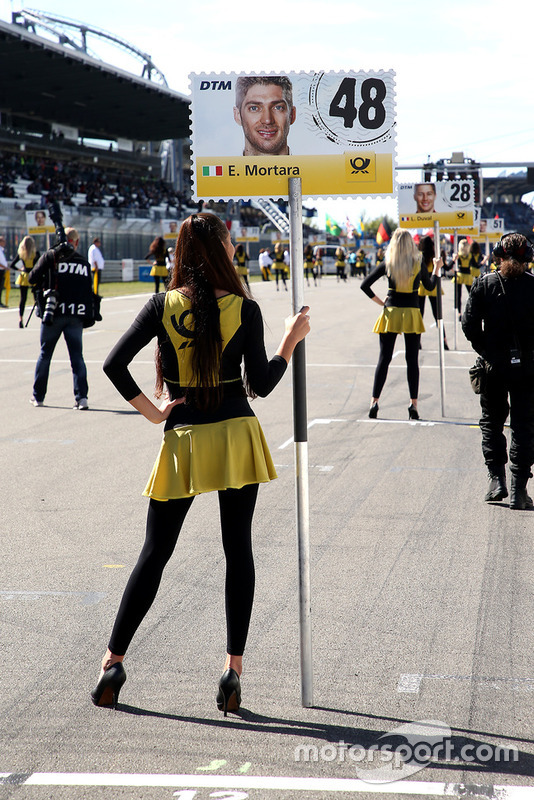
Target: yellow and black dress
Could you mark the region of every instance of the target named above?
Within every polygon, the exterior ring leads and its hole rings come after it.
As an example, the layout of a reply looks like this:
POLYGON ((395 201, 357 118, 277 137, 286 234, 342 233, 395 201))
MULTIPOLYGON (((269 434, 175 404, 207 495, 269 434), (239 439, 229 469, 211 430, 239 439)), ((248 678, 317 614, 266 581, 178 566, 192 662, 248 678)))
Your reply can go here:
MULTIPOLYGON (((264 397, 273 390, 286 370, 287 362, 279 355, 269 361, 265 353, 262 316, 258 305, 254 301, 229 294, 218 299, 222 339, 221 380, 223 387, 222 402, 215 411, 202 411, 190 400, 173 408, 165 426, 162 445, 144 492, 146 496, 159 500, 189 497, 205 492, 242 487, 249 484, 267 482, 277 477, 261 427, 249 404, 242 381, 241 362, 244 362, 249 385, 256 394, 264 397)), ((183 397, 192 380, 192 349, 195 335, 190 300, 177 289, 152 297, 106 359, 103 369, 127 401, 141 393, 128 368, 134 356, 154 338, 158 338, 165 384, 171 399, 183 397)))
POLYGON ((308 286, 309 285, 310 273, 313 278, 316 284, 316 276, 314 268, 314 259, 312 253, 304 253, 304 275, 307 281, 308 286))
POLYGON ((338 250, 340 251, 336 251, 336 261, 335 261, 337 280, 339 281, 340 279, 345 281, 347 280, 346 276, 345 267, 346 261, 345 252, 341 249, 338 250))
POLYGON ((14 284, 20 287, 30 288, 29 278, 28 277, 34 266, 37 260, 37 255, 33 258, 29 259, 23 259, 18 257, 10 264, 11 268, 16 268, 17 263, 20 261, 22 266, 19 268, 19 273, 14 284))
POLYGON ((471 253, 466 256, 458 256, 457 263, 457 284, 471 287, 473 283, 473 275, 471 270, 472 258, 471 253))
MULTIPOLYGON (((373 330, 380 335, 380 353, 374 377, 372 394, 373 398, 379 398, 385 383, 392 357, 397 334, 404 334, 406 368, 410 399, 418 399, 419 371, 418 360, 420 341, 420 336, 425 330, 419 305, 418 288, 421 280, 428 289, 434 288, 436 277, 429 274, 425 266, 423 269, 417 261, 413 266, 412 273, 406 287, 397 287, 393 278, 388 276, 389 285, 388 292, 382 312, 376 322, 373 330)), ((362 280, 361 289, 371 298, 376 297, 370 286, 386 274, 386 266, 383 262, 362 280)))
POLYGON ((249 257, 244 249, 240 251, 236 250, 234 257, 234 263, 236 267, 236 271, 244 283, 248 285, 248 277, 249 271, 247 265, 248 260, 249 262, 249 257))
MULTIPOLYGON (((420 281, 418 292, 419 297, 437 297, 437 285, 432 289, 427 289, 425 285, 420 281)), ((431 259, 426 266, 429 274, 431 275, 433 271, 434 267, 433 261, 431 259)), ((444 290, 442 288, 441 292, 442 296, 444 294, 444 290)))
MULTIPOLYGON (((27 299, 28 289, 30 288, 29 275, 39 258, 39 253, 36 253, 34 257, 29 259, 23 259, 17 255, 10 265, 10 269, 18 269, 18 274, 15 283, 20 289, 19 315, 22 321, 27 299)), ((5 274, 8 274, 7 269, 5 274)))
POLYGON ((157 258, 153 263, 150 273, 150 277, 159 278, 167 278, 168 272, 166 258, 157 258))
MULTIPOLYGON (((417 261, 413 266, 412 274, 408 286, 397 289, 393 278, 388 275, 388 292, 383 309, 374 326, 373 333, 414 333, 419 334, 425 332, 424 324, 419 305, 418 291, 421 281, 429 291, 435 287, 436 280, 425 267, 423 270, 417 261)), ((378 279, 386 275, 386 265, 383 261, 362 281, 361 288, 367 296, 372 299, 375 295, 371 287, 378 279)))
POLYGON ((274 256, 274 265, 276 285, 278 290, 279 279, 281 278, 286 287, 286 273, 287 265, 285 264, 283 251, 275 251, 274 256))

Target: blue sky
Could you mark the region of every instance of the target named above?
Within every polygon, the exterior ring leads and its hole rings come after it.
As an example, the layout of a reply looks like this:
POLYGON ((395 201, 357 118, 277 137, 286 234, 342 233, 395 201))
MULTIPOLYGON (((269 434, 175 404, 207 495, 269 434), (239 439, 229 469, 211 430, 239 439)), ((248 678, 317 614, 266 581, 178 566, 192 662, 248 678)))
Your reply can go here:
MULTIPOLYGON (((188 73, 196 71, 272 71, 368 69, 393 69, 397 73, 397 161, 400 166, 450 156, 454 150, 482 162, 534 161, 534 111, 530 46, 524 31, 530 28, 534 12, 527 0, 484 0, 451 0, 441 3, 417 0, 405 4, 392 0, 371 3, 315 0, 270 0, 269 4, 239 0, 203 0, 202 4, 162 1, 148 5, 145 0, 93 0, 79 5, 65 0, 33 0, 25 4, 0 0, 0 19, 11 21, 11 12, 26 7, 76 19, 120 36, 151 55, 172 89, 188 95, 188 73)), ((396 213, 395 201, 364 200, 327 202, 330 212, 343 219, 347 212, 352 218, 362 211, 371 217, 384 213, 396 213)), ((118 65, 139 72, 139 67, 116 52, 108 56, 118 65)), ((419 173, 400 172, 400 180, 415 180, 419 173)))

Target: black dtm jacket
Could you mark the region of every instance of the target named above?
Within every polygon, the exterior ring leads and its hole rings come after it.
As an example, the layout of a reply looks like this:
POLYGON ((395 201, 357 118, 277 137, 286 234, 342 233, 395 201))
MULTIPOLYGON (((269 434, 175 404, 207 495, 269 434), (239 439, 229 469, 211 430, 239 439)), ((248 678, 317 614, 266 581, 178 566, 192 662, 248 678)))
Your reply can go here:
POLYGON ((35 291, 38 308, 38 316, 42 316, 42 293, 48 289, 55 289, 58 294, 58 301, 55 316, 76 316, 84 319, 84 324, 90 323, 94 316, 91 269, 88 260, 77 252, 65 257, 61 256, 56 264, 56 252, 50 248, 39 260, 29 275, 30 284, 35 287, 35 291))
POLYGON ((495 271, 475 279, 468 299, 462 320, 462 327, 465 335, 479 355, 493 367, 507 370, 511 365, 512 350, 518 350, 521 361, 521 366, 529 371, 534 371, 534 276, 527 272, 512 278, 507 278, 495 271))

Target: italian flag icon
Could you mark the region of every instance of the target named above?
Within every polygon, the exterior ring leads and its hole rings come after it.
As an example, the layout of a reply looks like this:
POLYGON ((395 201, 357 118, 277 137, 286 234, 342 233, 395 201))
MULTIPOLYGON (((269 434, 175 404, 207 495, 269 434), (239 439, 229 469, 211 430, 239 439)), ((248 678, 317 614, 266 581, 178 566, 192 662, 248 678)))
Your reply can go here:
POLYGON ((212 176, 221 177, 223 174, 223 166, 202 166, 202 177, 214 177, 212 176))

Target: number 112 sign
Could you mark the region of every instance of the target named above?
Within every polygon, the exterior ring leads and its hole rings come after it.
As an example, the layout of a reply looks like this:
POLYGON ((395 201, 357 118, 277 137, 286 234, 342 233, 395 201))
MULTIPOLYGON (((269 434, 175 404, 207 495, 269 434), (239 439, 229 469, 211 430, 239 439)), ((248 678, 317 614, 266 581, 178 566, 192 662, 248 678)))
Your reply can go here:
POLYGON ((193 182, 195 199, 244 199, 262 196, 288 198, 288 178, 301 177, 303 197, 329 197, 384 196, 393 194, 395 161, 395 84, 393 71, 351 71, 343 73, 330 72, 294 73, 223 74, 207 73, 190 75, 191 93, 193 182))

